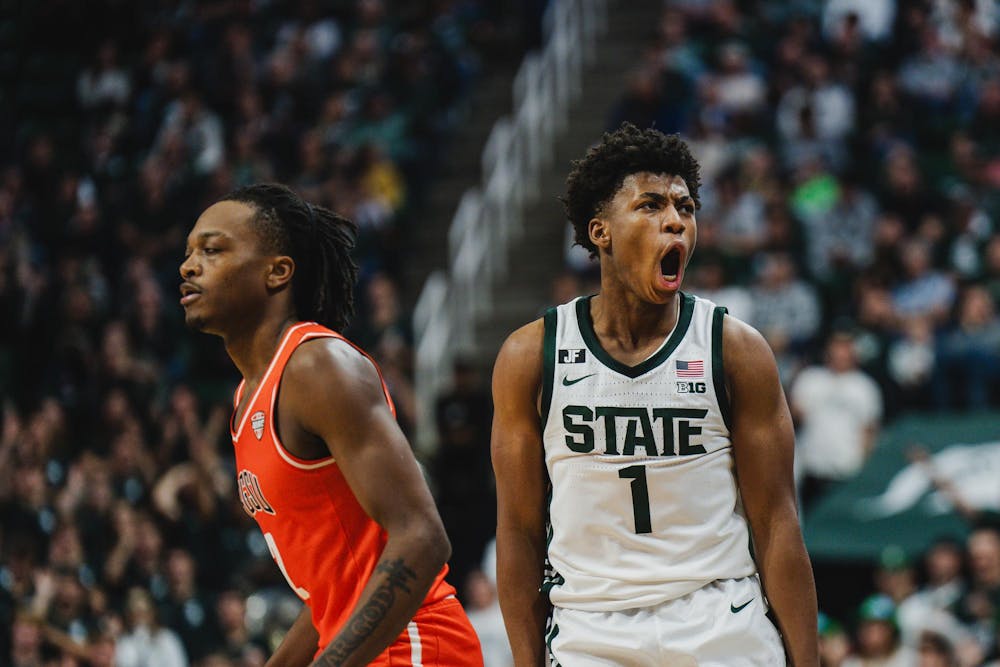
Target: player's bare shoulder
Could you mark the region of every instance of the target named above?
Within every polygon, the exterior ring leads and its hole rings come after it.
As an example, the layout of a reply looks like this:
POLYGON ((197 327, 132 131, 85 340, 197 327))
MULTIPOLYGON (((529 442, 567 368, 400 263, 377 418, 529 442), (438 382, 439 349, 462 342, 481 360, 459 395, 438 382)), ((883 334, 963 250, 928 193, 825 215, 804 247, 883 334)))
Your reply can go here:
POLYGON ((523 390, 533 387, 538 390, 541 385, 543 370, 544 321, 540 318, 521 327, 510 334, 502 345, 495 361, 493 379, 494 394, 502 393, 505 388, 523 390))
POLYGON ((295 411, 309 413, 315 410, 345 414, 351 414, 350 407, 362 407, 367 404, 383 404, 385 400, 383 395, 381 379, 373 362, 349 342, 335 337, 321 337, 301 343, 291 356, 285 368, 281 389, 292 400, 287 403, 298 406, 295 411), (332 411, 328 407, 333 405, 345 408, 332 411))
POLYGON ((775 366, 774 356, 770 346, 759 331, 747 323, 726 313, 723 322, 723 356, 728 385, 738 378, 753 378, 755 374, 775 366))
POLYGON ((730 393, 730 398, 743 398, 745 403, 752 403, 774 399, 784 403, 784 392, 774 352, 762 333, 746 322, 726 314, 723 321, 723 361, 727 387, 730 393))

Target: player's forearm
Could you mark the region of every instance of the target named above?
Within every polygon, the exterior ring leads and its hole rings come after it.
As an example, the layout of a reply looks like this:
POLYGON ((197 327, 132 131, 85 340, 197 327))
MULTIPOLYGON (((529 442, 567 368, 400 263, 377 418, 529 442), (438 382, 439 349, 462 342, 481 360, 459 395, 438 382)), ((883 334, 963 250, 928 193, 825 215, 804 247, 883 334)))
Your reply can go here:
POLYGON ((385 548, 358 602, 344 626, 313 663, 316 667, 349 667, 367 665, 397 639, 420 606, 438 573, 450 555, 450 546, 443 529, 424 526, 394 536, 391 531, 385 548))
POLYGON ((318 647, 319 636, 312 623, 311 612, 308 607, 304 607, 302 611, 285 636, 278 648, 268 661, 265 667, 304 667, 309 665, 318 647))
POLYGON ((799 526, 793 514, 789 519, 773 521, 768 531, 759 536, 755 533, 755 544, 760 572, 767 597, 777 619, 788 654, 790 664, 796 667, 818 667, 817 606, 814 578, 799 526))
POLYGON ((516 530, 500 528, 497 533, 497 572, 499 600, 516 667, 538 667, 545 664, 544 627, 549 610, 548 601, 540 591, 544 558, 544 544, 516 530))

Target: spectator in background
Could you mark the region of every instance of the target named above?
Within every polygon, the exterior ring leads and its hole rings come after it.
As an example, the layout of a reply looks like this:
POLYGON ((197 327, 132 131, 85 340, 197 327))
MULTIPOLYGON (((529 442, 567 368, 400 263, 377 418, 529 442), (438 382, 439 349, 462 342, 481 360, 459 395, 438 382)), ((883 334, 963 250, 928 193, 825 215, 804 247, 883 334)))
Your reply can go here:
POLYGON ((850 478, 858 472, 874 447, 882 416, 882 394, 877 384, 867 375, 858 369, 853 336, 845 330, 832 334, 826 345, 825 364, 804 369, 796 378, 790 390, 790 406, 797 425, 798 460, 802 473, 800 491, 803 507, 808 511, 816 500, 834 483, 850 478))
POLYGON ((994 304, 1000 304, 1000 234, 994 234, 987 241, 983 251, 984 257, 984 280, 983 287, 987 290, 991 297, 994 304))
POLYGON ((899 629, 896 623, 896 607, 887 595, 878 594, 865 598, 858 611, 858 626, 855 634, 857 652, 842 663, 843 667, 910 667, 916 663, 915 653, 900 644, 899 629))
POLYGON ((165 153, 181 148, 190 161, 181 168, 191 167, 197 175, 204 176, 209 174, 219 167, 225 156, 222 122, 217 115, 205 107, 200 93, 193 89, 189 89, 167 107, 157 141, 160 153, 165 153))
MULTIPOLYGON (((926 633, 933 632, 943 637, 951 649, 960 645, 974 643, 970 634, 949 611, 936 605, 925 591, 918 591, 916 584, 916 570, 912 561, 902 549, 895 545, 889 545, 882 550, 875 576, 876 590, 889 597, 896 606, 895 621, 902 645, 916 652, 926 633)), ((939 564, 947 568, 947 561, 943 559, 939 564)), ((940 571, 937 576, 948 576, 945 571, 940 571)), ((978 653, 977 647, 971 646, 972 650, 978 653)))
MULTIPOLYGON (((728 170, 720 178, 718 185, 720 224, 720 243, 726 252, 739 256, 746 256, 762 249, 766 239, 765 194, 761 188, 748 186, 762 184, 757 178, 751 180, 746 170, 735 167, 728 170)), ((752 160, 745 157, 744 164, 752 160)))
POLYGON ((841 667, 850 654, 851 650, 851 640, 839 622, 820 611, 818 618, 818 631, 820 667, 841 667))
POLYGON ((940 390, 936 387, 935 374, 936 357, 934 327, 929 317, 916 317, 904 321, 902 328, 902 336, 893 341, 889 346, 886 359, 888 374, 898 394, 898 401, 912 409, 921 409, 930 407, 933 394, 940 390))
POLYGON ((797 269, 791 258, 786 253, 771 253, 762 258, 758 267, 757 280, 751 287, 751 295, 754 303, 752 325, 762 333, 774 351, 783 383, 787 383, 797 369, 797 359, 811 344, 820 327, 821 319, 820 301, 813 286, 799 278, 797 269))
POLYGON ((917 651, 918 661, 915 667, 959 667, 959 663, 953 646, 944 635, 931 631, 926 631, 920 636, 917 651))
POLYGON ((879 208, 875 197, 862 187, 859 177, 853 174, 845 174, 838 182, 835 201, 830 209, 822 211, 804 210, 801 218, 804 226, 808 255, 808 264, 811 275, 825 283, 842 276, 846 276, 869 264, 872 258, 872 242, 879 208))
MULTIPOLYGON (((748 290, 727 280, 725 264, 721 258, 709 255, 694 268, 691 283, 691 290, 698 295, 728 309, 728 313, 738 319, 748 322, 753 320, 754 303, 748 290)), ((557 301, 554 303, 563 303, 566 301, 557 301)))
POLYGON ((372 351, 373 358, 377 361, 396 407, 397 419, 406 434, 412 430, 416 412, 414 390, 411 378, 412 365, 411 348, 412 325, 408 314, 404 312, 398 288, 394 280, 384 273, 377 273, 370 277, 365 290, 365 321, 356 338, 363 347, 372 351))
POLYGON ((919 51, 906 59, 901 65, 898 77, 902 88, 918 105, 920 111, 934 113, 946 110, 961 79, 961 66, 953 51, 942 39, 941 32, 932 28, 921 31, 919 37, 921 42, 919 51))
POLYGON ((218 621, 218 634, 216 640, 221 640, 221 646, 214 647, 213 651, 235 661, 239 661, 248 667, 264 664, 266 656, 270 653, 264 639, 251 633, 246 623, 246 598, 238 589, 231 588, 222 591, 218 596, 216 603, 216 617, 218 621))
POLYGON ((215 642, 214 638, 218 631, 211 616, 212 606, 208 597, 200 591, 196 580, 197 566, 190 553, 184 549, 174 548, 167 553, 165 568, 166 594, 159 602, 159 617, 165 626, 173 629, 181 640, 190 659, 195 662, 206 655, 215 642))
POLYGON ((958 617, 968 625, 984 654, 989 656, 996 650, 998 621, 997 615, 1000 610, 1000 530, 991 526, 974 529, 967 539, 967 547, 971 576, 970 586, 958 603, 958 617))
POLYGON ((906 230, 911 233, 917 229, 925 216, 938 212, 939 200, 928 185, 912 148, 904 144, 897 144, 889 147, 884 157, 881 187, 879 197, 883 208, 888 213, 899 216, 906 230))
POLYGON ((484 659, 484 667, 513 667, 513 660, 497 596, 495 581, 480 570, 472 570, 466 578, 465 597, 468 616, 480 640, 484 659))
POLYGON ((831 0, 825 4, 822 16, 822 29, 828 39, 837 33, 844 21, 849 20, 851 16, 856 17, 867 40, 874 41, 881 41, 890 37, 896 10, 896 3, 892 0, 831 0))
POLYGON ((483 518, 496 515, 495 489, 490 454, 490 432, 492 421, 492 402, 471 359, 459 358, 453 363, 451 389, 437 398, 435 409, 435 419, 439 441, 432 465, 432 476, 437 482, 437 499, 442 519, 452 543, 451 572, 456 581, 466 581, 466 577, 477 568, 486 545, 494 535, 495 523, 483 518))
POLYGON ((186 667, 189 663, 182 644, 176 633, 158 623, 155 608, 149 594, 143 588, 133 588, 128 591, 126 602, 126 631, 117 641, 115 652, 116 667, 186 667))
POLYGON ((102 43, 97 52, 94 64, 81 73, 77 82, 77 95, 81 106, 88 111, 97 111, 123 107, 128 101, 131 91, 131 87, 128 72, 118 64, 118 49, 113 41, 102 43))
MULTIPOLYGON (((612 111, 608 127, 616 127, 623 122, 631 122, 636 125, 663 128, 675 128, 680 124, 668 116, 670 109, 667 102, 668 97, 664 94, 662 76, 657 69, 648 64, 635 70, 629 75, 626 93, 612 111)), ((671 99, 676 97, 672 94, 671 99)))
POLYGON ((956 292, 954 284, 949 276, 934 269, 932 262, 931 249, 926 241, 912 237, 903 244, 901 258, 904 274, 902 279, 892 291, 893 305, 900 319, 926 317, 936 326, 946 322, 955 299, 956 292))
POLYGON ((43 646, 45 622, 37 616, 26 611, 21 611, 15 615, 11 629, 11 645, 10 652, 5 657, 5 662, 12 667, 40 667, 44 662, 43 646))
POLYGON ((961 623, 955 614, 959 600, 966 590, 962 572, 963 549, 960 543, 947 538, 935 541, 924 555, 924 568, 927 580, 925 585, 899 606, 899 617, 904 643, 920 651, 927 633, 933 633, 946 642, 952 653, 957 652, 965 656, 983 656, 982 652, 971 634, 961 623))
POLYGON ((752 54, 745 44, 738 41, 729 41, 721 46, 718 53, 718 68, 714 76, 718 92, 718 103, 728 120, 734 127, 746 130, 756 127, 758 113, 762 113, 766 100, 767 87, 763 77, 755 70, 751 61, 752 54))
POLYGON ((953 328, 942 337, 937 354, 938 364, 934 385, 938 407, 951 408, 957 405, 976 410, 984 410, 996 405, 994 397, 1000 393, 1000 319, 997 315, 995 303, 986 289, 975 284, 964 289, 959 300, 957 320, 953 328), (956 404, 956 398, 964 399, 956 404))
POLYGON ((786 164, 794 167, 807 158, 820 159, 833 166, 840 167, 846 164, 843 141, 855 124, 855 99, 850 89, 830 78, 829 64, 825 58, 817 53, 807 56, 801 64, 803 83, 787 91, 781 99, 777 109, 777 126, 785 147, 786 164))

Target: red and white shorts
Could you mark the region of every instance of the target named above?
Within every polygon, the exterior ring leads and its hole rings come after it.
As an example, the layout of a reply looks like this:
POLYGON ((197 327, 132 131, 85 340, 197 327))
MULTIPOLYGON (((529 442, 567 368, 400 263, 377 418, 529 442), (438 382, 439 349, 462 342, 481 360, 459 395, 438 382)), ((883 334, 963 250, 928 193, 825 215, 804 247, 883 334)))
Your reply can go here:
POLYGON ((459 601, 453 597, 448 597, 429 606, 420 609, 397 640, 371 664, 380 667, 483 667, 483 659, 479 640, 459 601))

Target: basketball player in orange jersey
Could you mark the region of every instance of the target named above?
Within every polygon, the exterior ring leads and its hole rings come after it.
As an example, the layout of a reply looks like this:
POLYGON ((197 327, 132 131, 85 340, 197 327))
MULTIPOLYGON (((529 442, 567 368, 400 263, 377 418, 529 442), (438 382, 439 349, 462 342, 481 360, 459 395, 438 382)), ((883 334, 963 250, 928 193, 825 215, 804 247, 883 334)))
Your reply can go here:
POLYGON ((264 184, 239 189, 205 210, 188 236, 180 292, 188 326, 220 336, 244 380, 236 391, 230 428, 235 450, 239 495, 245 510, 258 522, 274 559, 291 587, 307 605, 270 660, 268 666, 343 665, 482 666, 479 641, 445 576, 451 546, 409 445, 397 424, 386 386, 371 358, 339 334, 351 314, 356 268, 349 255, 354 243, 355 225, 329 210, 308 204, 284 185, 264 184))

